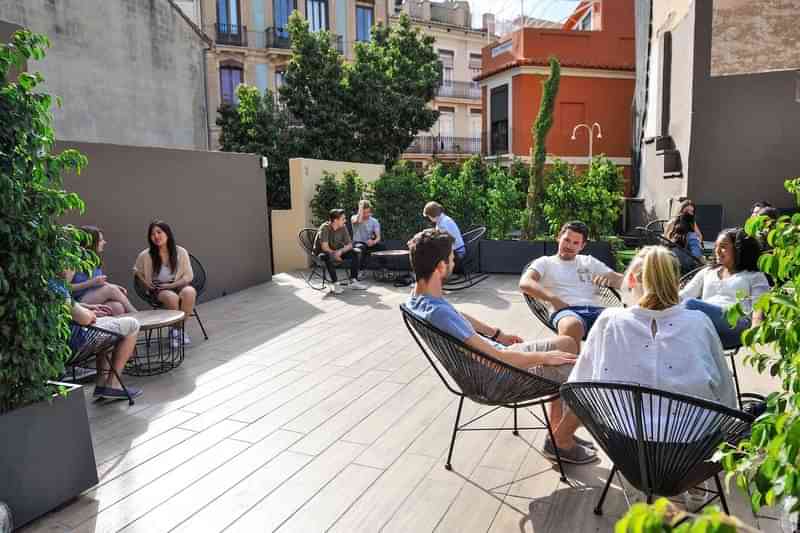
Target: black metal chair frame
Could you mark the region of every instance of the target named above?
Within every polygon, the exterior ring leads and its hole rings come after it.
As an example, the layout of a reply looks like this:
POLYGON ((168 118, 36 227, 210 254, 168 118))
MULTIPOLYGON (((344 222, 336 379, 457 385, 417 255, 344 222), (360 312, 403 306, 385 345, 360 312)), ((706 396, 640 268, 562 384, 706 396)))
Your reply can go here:
MULTIPOLYGON (((189 253, 191 265, 193 272, 193 278, 189 285, 195 289, 198 301, 205 288, 207 276, 204 268, 198 259, 193 255, 189 253)), ((163 308, 163 304, 154 298, 141 281, 138 276, 134 275, 134 287, 137 295, 154 309, 158 309, 163 308)), ((203 334, 205 341, 209 338, 200 317, 195 303, 191 316, 196 318, 203 334)))
MULTIPOLYGON (((325 263, 318 255, 314 253, 314 245, 318 230, 313 228, 304 228, 298 234, 298 241, 301 248, 306 254, 309 259, 311 269, 305 280, 309 287, 315 290, 322 291, 333 282, 328 279, 327 267, 325 263), (314 282, 315 278, 319 278, 320 282, 314 282)), ((348 260, 344 260, 340 263, 335 265, 337 269, 349 268, 350 264, 348 260)))
POLYGON ((112 353, 117 344, 121 341, 123 337, 116 333, 94 326, 81 326, 73 322, 73 327, 81 328, 85 336, 84 341, 78 348, 73 350, 71 356, 65 363, 65 367, 82 367, 93 361, 98 357, 104 358, 109 370, 105 372, 116 377, 128 398, 129 405, 133 405, 134 401, 118 372, 113 367, 112 353))
MULTIPOLYGON (((403 320, 412 337, 447 389, 460 398, 445 468, 452 471, 452 459, 457 433, 465 431, 500 430, 511 430, 515 436, 522 430, 547 429, 551 441, 555 442, 545 404, 559 399, 559 384, 515 367, 493 357, 475 350, 453 337, 418 318, 401 304, 403 320), (494 427, 490 428, 467 427, 500 408, 513 409, 514 424, 513 428, 494 427), (465 397, 479 404, 495 407, 487 412, 460 424, 461 415, 465 397), (524 407, 542 426, 519 427, 517 411, 524 407), (450 383, 437 365, 436 359, 445 370, 457 387, 450 383), (530 407, 541 406, 543 418, 539 417, 530 407)), ((567 480, 557 447, 554 447, 562 482, 567 480)))
POLYGON ((489 277, 487 273, 480 273, 479 243, 486 231, 486 227, 478 227, 464 233, 462 237, 465 245, 465 253, 464 258, 458 261, 461 271, 457 273, 446 281, 443 288, 448 291, 460 291, 471 287, 483 281, 489 277))
POLYGON ((612 461, 613 466, 594 510, 594 514, 601 515, 604 501, 615 473, 621 473, 634 486, 645 493, 647 502, 651 503, 654 495, 673 496, 691 488, 713 476, 717 490, 699 489, 711 495, 694 513, 719 498, 725 512, 730 513, 719 476, 722 466, 709 462, 710 457, 722 442, 736 443, 746 435, 754 419, 752 415, 704 399, 653 389, 629 383, 595 381, 565 383, 560 390, 561 396, 612 461), (651 414, 650 434, 645 435, 645 413, 651 414), (633 406, 625 401, 625 396, 632 396, 633 406), (651 422, 656 413, 667 416, 656 417, 657 422, 651 422))

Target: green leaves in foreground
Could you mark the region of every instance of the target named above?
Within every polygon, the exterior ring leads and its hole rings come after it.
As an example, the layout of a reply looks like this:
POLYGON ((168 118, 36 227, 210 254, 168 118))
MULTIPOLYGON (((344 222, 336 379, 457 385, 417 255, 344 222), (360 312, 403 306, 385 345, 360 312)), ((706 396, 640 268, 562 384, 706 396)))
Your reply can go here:
POLYGON ((640 503, 634 504, 628 512, 615 526, 615 533, 723 533, 752 532, 757 531, 742 523, 737 519, 721 513, 717 507, 712 506, 705 508, 702 514, 698 515, 687 513, 679 509, 665 498, 661 498, 651 505, 640 503))

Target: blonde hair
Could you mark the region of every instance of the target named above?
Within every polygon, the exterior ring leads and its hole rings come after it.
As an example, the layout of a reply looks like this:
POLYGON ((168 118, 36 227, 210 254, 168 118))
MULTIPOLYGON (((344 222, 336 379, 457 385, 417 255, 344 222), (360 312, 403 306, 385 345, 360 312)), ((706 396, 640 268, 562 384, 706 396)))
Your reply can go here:
POLYGON ((640 250, 630 264, 625 274, 625 280, 632 274, 643 289, 643 294, 637 303, 644 308, 654 310, 662 310, 677 305, 679 301, 679 264, 676 257, 664 246, 647 246, 640 250))
POLYGON ((360 209, 372 209, 372 207, 370 201, 366 199, 361 199, 358 204, 360 209))

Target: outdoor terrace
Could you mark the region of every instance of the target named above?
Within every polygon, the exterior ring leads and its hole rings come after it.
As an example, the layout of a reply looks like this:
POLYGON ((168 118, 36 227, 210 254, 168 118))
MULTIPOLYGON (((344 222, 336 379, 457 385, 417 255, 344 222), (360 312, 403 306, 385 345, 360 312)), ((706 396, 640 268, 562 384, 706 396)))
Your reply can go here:
MULTIPOLYGON (((126 402, 104 405, 90 402, 91 386, 86 390, 100 484, 72 503, 28 526, 24 532, 177 531, 391 531, 586 532, 609 531, 628 506, 617 483, 611 489, 601 518, 591 512, 610 466, 608 460, 582 467, 565 465, 570 484, 560 483, 555 469, 538 452, 545 432, 484 431, 458 434, 451 473, 443 468, 457 403, 441 384, 404 327, 398 308, 409 290, 371 282, 369 291, 332 296, 309 289, 298 275, 281 274, 268 283, 199 306, 211 339, 203 342, 195 320, 190 318, 186 326, 194 342, 180 368, 159 377, 128 380, 146 391, 132 408, 126 402)), ((528 310, 516 287, 516 276, 494 276, 477 286, 448 297, 460 308, 526 337, 549 335, 528 310)), ((754 518, 745 499, 735 490, 729 500, 732 513, 765 531, 780 531, 776 519, 754 518)), ((768 391, 770 385, 740 364, 744 390, 768 391)), ((486 425, 510 426, 511 410, 500 410, 485 418, 486 425)), ((466 402, 467 416, 487 408, 466 402)))

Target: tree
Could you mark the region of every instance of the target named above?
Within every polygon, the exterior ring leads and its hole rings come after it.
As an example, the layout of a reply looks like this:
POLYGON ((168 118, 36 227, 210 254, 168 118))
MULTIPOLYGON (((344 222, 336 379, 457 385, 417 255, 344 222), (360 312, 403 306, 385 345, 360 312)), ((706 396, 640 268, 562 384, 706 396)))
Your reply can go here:
POLYGON ((530 179, 526 204, 528 219, 524 229, 526 239, 534 238, 541 218, 541 200, 544 193, 544 171, 546 160, 546 148, 545 144, 547 135, 552 126, 554 103, 558 93, 560 78, 560 63, 556 58, 550 57, 550 75, 543 83, 543 91, 538 115, 532 129, 534 144, 533 154, 531 162, 530 179))
POLYGON ((287 209, 291 207, 289 182, 289 157, 293 157, 302 141, 300 137, 303 132, 298 128, 290 128, 290 118, 286 110, 276 106, 273 94, 267 90, 262 96, 256 88, 240 84, 237 91, 238 106, 222 105, 216 123, 222 129, 219 140, 223 151, 259 154, 268 158, 268 167, 265 171, 268 202, 271 207, 279 209, 287 209))
POLYGON ((54 138, 51 96, 38 90, 44 80, 40 74, 24 73, 15 76, 30 59, 42 60, 49 43, 47 37, 22 30, 14 33, 11 44, 0 45, 0 413, 51 397, 53 390, 47 383, 63 374, 65 360, 69 356, 70 312, 63 299, 48 287, 48 282, 56 280, 65 269, 87 269, 86 257, 79 244, 81 233, 59 223, 58 217, 71 209, 83 210, 83 204, 78 195, 62 190, 62 172, 80 171, 87 159, 76 150, 67 150, 57 155, 53 154, 54 138))

